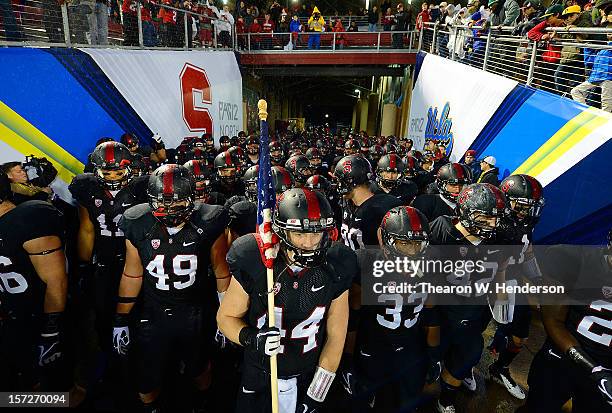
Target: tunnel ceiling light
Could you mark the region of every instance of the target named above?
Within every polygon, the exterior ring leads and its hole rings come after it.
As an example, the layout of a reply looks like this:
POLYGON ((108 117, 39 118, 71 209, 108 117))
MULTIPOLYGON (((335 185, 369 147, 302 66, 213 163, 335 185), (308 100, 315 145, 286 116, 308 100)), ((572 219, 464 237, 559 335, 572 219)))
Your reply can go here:
POLYGON ((325 118, 329 118, 329 114, 325 114, 325 118))

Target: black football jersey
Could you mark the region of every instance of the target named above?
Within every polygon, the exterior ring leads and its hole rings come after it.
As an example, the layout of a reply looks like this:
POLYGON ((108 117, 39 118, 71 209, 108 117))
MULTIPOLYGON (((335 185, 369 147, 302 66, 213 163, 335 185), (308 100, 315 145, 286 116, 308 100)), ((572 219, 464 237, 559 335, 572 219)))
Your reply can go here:
POLYGON ((422 212, 427 217, 429 222, 433 221, 437 218, 445 215, 450 216, 455 215, 455 205, 446 200, 439 194, 423 194, 416 197, 412 203, 412 206, 422 212))
POLYGON ((352 202, 344 200, 342 206, 342 210, 343 216, 341 230, 341 237, 345 244, 353 250, 359 249, 369 245, 378 245, 377 231, 380 224, 386 213, 394 207, 402 205, 402 202, 394 196, 387 194, 375 194, 359 206, 357 208, 352 202))
POLYGON ((508 250, 508 254, 510 255, 506 272, 506 279, 522 280, 522 265, 525 260, 525 255, 530 245, 533 245, 533 228, 521 229, 508 228, 507 230, 502 230, 499 236, 499 245, 503 245, 508 250))
MULTIPOLYGON (((358 345, 375 352, 395 351, 402 347, 416 349, 423 345, 424 341, 423 330, 419 321, 420 314, 428 297, 426 289, 419 288, 420 278, 406 276, 405 281, 415 286, 417 291, 410 294, 379 294, 377 298, 379 305, 361 305, 357 338, 358 345)), ((361 285, 361 277, 373 274, 374 260, 386 260, 380 250, 364 249, 356 251, 360 270, 354 283, 361 285)))
POLYGON ((202 303, 203 291, 209 284, 205 282, 210 262, 210 249, 219 236, 223 234, 228 222, 227 212, 221 207, 198 202, 189 220, 178 232, 172 234, 154 217, 148 204, 141 204, 128 209, 121 220, 119 226, 127 238, 138 250, 144 270, 143 293, 145 299, 150 298, 169 305, 176 303, 186 303, 195 304, 202 303))
POLYGON ((447 285, 457 287, 468 287, 462 291, 454 290, 452 294, 446 294, 436 301, 447 304, 446 309, 449 317, 467 319, 479 318, 485 306, 487 307, 487 294, 490 287, 494 293, 494 288, 491 282, 495 276, 499 267, 507 261, 506 250, 485 240, 475 246, 461 234, 455 226, 455 218, 448 216, 442 216, 431 222, 431 243, 430 248, 432 255, 445 262, 450 261, 454 263, 453 271, 445 271, 440 280, 447 285), (468 262, 474 263, 474 265, 466 266, 468 262), (481 263, 477 269, 477 262, 481 263))
POLYGON ((612 368, 612 268, 608 262, 607 249, 589 246, 563 245, 558 245, 549 248, 539 262, 544 275, 554 280, 565 287, 565 292, 577 305, 569 305, 565 326, 587 352, 591 356, 599 363, 607 368, 612 368))
POLYGON ((409 205, 418 194, 418 188, 416 184, 409 180, 407 181, 403 181, 393 188, 389 192, 385 192, 377 183, 373 183, 372 187, 372 191, 376 194, 388 194, 394 196, 399 199, 402 203, 402 205, 409 205))
POLYGON ((148 181, 148 176, 143 176, 132 179, 128 185, 120 190, 114 195, 100 185, 94 174, 84 173, 75 177, 69 187, 70 192, 79 205, 87 209, 90 221, 93 223, 95 232, 94 251, 97 260, 103 262, 112 260, 125 255, 125 249, 124 234, 118 225, 122 216, 127 209, 133 206, 147 201, 146 189, 148 181))
POLYGON ((227 200, 233 196, 240 195, 245 195, 245 189, 244 185, 240 179, 240 177, 237 177, 235 183, 230 186, 225 184, 221 181, 217 179, 213 180, 210 185, 211 187, 211 191, 221 193, 225 195, 227 200))
POLYGON ((229 212, 229 227, 232 231, 232 233, 241 236, 246 234, 255 232, 257 221, 257 205, 245 199, 243 199, 230 205, 228 210, 229 212))
POLYGON ((36 272, 27 253, 23 248, 23 244, 28 241, 47 236, 56 236, 63 238, 63 219, 60 212, 49 203, 41 201, 26 201, 0 217, 0 312, 12 317, 26 317, 42 312, 44 301, 44 284, 36 272))
POLYGON ((435 181, 435 175, 431 172, 423 171, 419 171, 411 180, 417 185, 421 194, 426 193, 428 187, 431 183, 435 181))
MULTIPOLYGON (((281 331, 281 350, 278 356, 278 375, 282 378, 292 377, 316 368, 326 335, 326 315, 332 301, 348 290, 357 272, 357 262, 355 254, 343 245, 334 242, 327 253, 327 265, 302 270, 295 273, 280 256, 275 261, 274 269, 275 319, 276 325, 281 331)), ((260 328, 267 324, 267 271, 261 260, 260 252, 254 234, 247 234, 234 241, 227 256, 231 273, 249 296, 250 303, 246 319, 248 325, 260 328)), ((268 360, 255 352, 246 350, 244 359, 264 370, 269 370, 268 360)))

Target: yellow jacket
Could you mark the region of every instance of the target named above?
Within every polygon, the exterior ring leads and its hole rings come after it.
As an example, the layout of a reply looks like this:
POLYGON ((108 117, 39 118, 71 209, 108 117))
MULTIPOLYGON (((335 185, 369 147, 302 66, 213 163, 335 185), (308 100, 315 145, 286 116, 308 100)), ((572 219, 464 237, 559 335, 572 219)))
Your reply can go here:
POLYGON ((309 18, 308 22, 308 26, 310 31, 320 32, 324 31, 325 23, 325 21, 321 15, 317 7, 315 6, 312 16, 309 18), (315 13, 319 13, 319 18, 315 20, 315 16, 314 18, 315 13))

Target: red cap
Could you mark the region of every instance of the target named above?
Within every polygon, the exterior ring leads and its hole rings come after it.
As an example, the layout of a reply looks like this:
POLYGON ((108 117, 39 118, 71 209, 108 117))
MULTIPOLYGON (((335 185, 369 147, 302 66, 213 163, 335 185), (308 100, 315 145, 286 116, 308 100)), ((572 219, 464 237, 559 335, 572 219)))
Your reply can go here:
POLYGON ((466 151, 465 155, 468 156, 476 157, 476 151, 474 150, 469 150, 467 151, 466 151))

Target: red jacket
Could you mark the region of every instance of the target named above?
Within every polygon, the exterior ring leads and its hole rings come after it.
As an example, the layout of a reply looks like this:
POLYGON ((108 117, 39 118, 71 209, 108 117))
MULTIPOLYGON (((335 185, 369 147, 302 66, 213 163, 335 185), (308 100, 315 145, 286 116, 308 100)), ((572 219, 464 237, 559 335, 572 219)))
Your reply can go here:
POLYGON ((544 34, 546 34, 545 30, 548 26, 548 24, 547 20, 544 20, 534 27, 528 32, 527 36, 530 40, 539 41, 540 41, 544 34))
POLYGON ((273 33, 275 28, 274 25, 274 21, 271 20, 267 21, 264 20, 264 21, 261 26, 262 26, 262 32, 267 33, 273 33))
POLYGON ((430 21, 430 16, 428 11, 422 11, 417 15, 416 22, 416 29, 419 30, 423 27, 423 23, 431 22, 430 21))
POLYGON ((261 26, 259 23, 253 22, 249 27, 249 32, 252 33, 261 33, 262 29, 261 30, 261 26))
POLYGON ((124 14, 128 14, 135 15, 137 14, 137 8, 136 10, 137 5, 136 1, 130 0, 124 0, 122 6, 122 11, 124 14))

